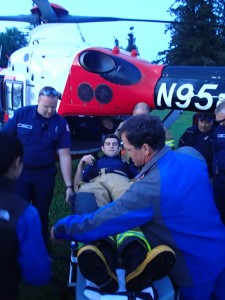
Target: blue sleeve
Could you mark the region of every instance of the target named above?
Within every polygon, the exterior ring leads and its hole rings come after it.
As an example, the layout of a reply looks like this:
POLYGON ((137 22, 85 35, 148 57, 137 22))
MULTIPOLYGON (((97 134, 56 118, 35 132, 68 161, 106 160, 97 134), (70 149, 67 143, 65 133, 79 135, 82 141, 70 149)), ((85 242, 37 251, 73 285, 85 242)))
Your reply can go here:
POLYGON ((72 215, 59 220, 54 226, 54 234, 56 238, 62 239, 79 241, 85 243, 92 242, 107 236, 112 235, 137 227, 150 221, 153 216, 153 211, 149 203, 148 197, 144 197, 146 188, 137 189, 134 183, 119 199, 100 208, 93 213, 81 215, 72 215), (139 199, 143 199, 145 201, 139 201, 139 199))
POLYGON ((83 182, 89 182, 90 180, 90 174, 92 167, 92 165, 90 165, 86 167, 83 171, 83 182))
POLYGON ((19 243, 18 263, 20 267, 21 276, 22 280, 28 284, 39 286, 42 285, 47 284, 51 278, 51 263, 44 243, 42 238, 41 229, 41 225, 39 216, 37 210, 33 206, 29 205, 20 218, 17 224, 17 232, 19 243))

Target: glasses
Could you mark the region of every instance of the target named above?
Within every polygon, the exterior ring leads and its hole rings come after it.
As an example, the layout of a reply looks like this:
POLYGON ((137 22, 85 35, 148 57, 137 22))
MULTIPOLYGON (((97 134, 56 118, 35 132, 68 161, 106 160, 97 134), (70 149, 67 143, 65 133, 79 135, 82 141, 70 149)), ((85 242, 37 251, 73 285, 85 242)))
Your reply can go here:
POLYGON ((58 92, 53 88, 44 88, 40 90, 39 95, 39 96, 43 95, 44 96, 55 96, 53 97, 57 96, 58 98, 58 92))

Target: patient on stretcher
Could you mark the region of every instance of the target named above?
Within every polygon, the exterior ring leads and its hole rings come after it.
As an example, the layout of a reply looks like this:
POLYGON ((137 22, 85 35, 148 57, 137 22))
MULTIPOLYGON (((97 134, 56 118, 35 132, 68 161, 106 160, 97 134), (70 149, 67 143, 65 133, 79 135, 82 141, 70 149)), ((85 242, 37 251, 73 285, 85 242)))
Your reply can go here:
MULTIPOLYGON (((103 296, 106 293, 113 293, 121 289, 118 277, 118 269, 123 268, 125 273, 124 278, 124 291, 135 292, 139 292, 150 287, 153 281, 157 280, 169 274, 175 262, 175 253, 170 247, 163 245, 152 248, 139 228, 133 229, 113 236, 109 236, 89 244, 83 244, 79 243, 79 249, 77 255, 78 266, 83 276, 99 288, 93 292, 103 296)), ((87 155, 82 158, 78 166, 74 181, 76 192, 74 196, 74 205, 73 209, 75 214, 91 213, 106 204, 119 198, 122 193, 129 188, 138 172, 133 165, 123 162, 119 155, 120 149, 120 139, 115 135, 108 135, 104 138, 102 146, 103 157, 95 161, 93 155, 87 155), (83 184, 84 180, 87 183, 83 184)), ((84 291, 89 294, 92 289, 88 288, 84 291)))

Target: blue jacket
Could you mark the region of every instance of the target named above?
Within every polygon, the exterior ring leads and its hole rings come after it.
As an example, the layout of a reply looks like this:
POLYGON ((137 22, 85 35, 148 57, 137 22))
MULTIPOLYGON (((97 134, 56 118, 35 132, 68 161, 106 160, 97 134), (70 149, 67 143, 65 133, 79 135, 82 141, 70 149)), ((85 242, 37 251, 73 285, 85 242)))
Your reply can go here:
POLYGON ((225 126, 221 125, 216 128, 215 137, 214 147, 213 166, 214 174, 216 174, 221 173, 225 175, 225 126))
POLYGON ((36 209, 26 201, 14 194, 13 190, 15 182, 4 176, 0 176, 0 242, 1 240, 0 257, 0 298, 9 299, 12 294, 16 295, 19 279, 22 279, 26 283, 39 286, 48 283, 51 277, 51 269, 50 260, 42 238, 41 227, 39 215, 36 209))
POLYGON ((54 227, 55 236, 59 238, 84 242, 89 242, 139 226, 152 246, 165 244, 171 247, 176 253, 176 263, 170 275, 179 286, 190 286, 203 283, 217 276, 225 267, 225 227, 221 222, 219 214, 214 202, 211 184, 208 177, 207 166, 199 152, 190 147, 183 147, 175 151, 170 150, 166 145, 155 157, 146 164, 138 176, 137 180, 118 200, 103 207, 93 213, 79 216, 72 215, 59 220, 54 227))

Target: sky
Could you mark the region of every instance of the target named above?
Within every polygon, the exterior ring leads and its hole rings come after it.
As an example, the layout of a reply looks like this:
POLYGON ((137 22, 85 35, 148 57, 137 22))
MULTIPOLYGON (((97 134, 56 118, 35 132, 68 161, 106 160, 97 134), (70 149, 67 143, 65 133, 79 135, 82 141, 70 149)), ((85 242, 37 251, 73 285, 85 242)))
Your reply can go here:
MULTIPOLYGON (((168 44, 170 40, 170 33, 165 34, 165 24, 159 23, 131 22, 107 22, 105 23, 94 23, 80 24, 79 26, 86 41, 96 46, 113 47, 115 36, 119 41, 119 45, 125 48, 127 45, 127 35, 130 31, 129 29, 132 25, 134 28, 134 35, 136 39, 136 43, 141 57, 149 61, 155 60, 158 52, 168 49, 168 44)), ((69 11, 69 15, 100 16, 146 19, 161 20, 173 20, 167 11, 174 1, 172 0, 137 0, 115 0, 111 1, 103 0, 53 0, 52 2, 62 6, 69 11)), ((2 16, 9 15, 30 14, 30 10, 32 7, 32 0, 8 0, 1 6, 0 15, 2 16)), ((10 22, 0 21, 0 32, 4 32, 6 27, 16 27, 21 31, 28 23, 18 22, 10 22)))

